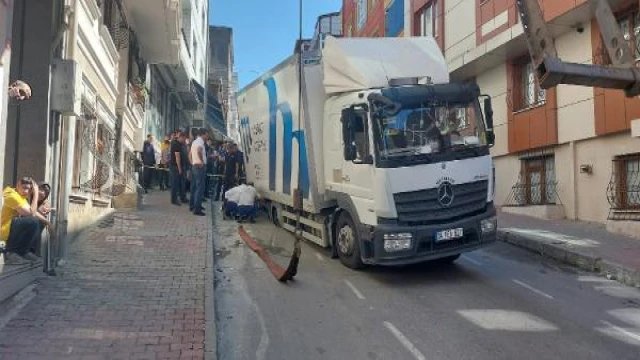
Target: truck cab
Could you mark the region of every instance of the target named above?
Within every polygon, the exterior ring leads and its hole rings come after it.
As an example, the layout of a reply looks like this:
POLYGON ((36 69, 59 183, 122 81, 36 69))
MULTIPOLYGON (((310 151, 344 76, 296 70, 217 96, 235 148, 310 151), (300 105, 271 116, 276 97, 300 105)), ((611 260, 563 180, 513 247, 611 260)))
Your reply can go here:
POLYGON ((473 250, 495 241, 496 213, 493 201, 495 183, 492 160, 488 150, 493 143, 493 134, 486 126, 492 127, 490 98, 484 103, 489 115, 486 122, 479 102, 480 91, 476 84, 422 84, 416 79, 404 85, 338 95, 326 99, 324 148, 327 152, 325 167, 327 195, 335 199, 341 212, 337 217, 334 244, 337 254, 348 267, 359 267, 366 263, 396 265, 441 258, 453 260, 462 252, 473 250))

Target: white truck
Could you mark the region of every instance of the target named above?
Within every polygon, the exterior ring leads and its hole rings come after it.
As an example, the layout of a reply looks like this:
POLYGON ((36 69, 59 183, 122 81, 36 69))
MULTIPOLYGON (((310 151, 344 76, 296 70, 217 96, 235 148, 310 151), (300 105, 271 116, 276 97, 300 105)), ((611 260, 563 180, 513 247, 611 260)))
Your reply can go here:
POLYGON ((348 267, 359 268, 367 264, 400 265, 438 259, 454 261, 464 252, 480 248, 495 241, 497 224, 494 204, 495 172, 489 150, 493 143, 491 98, 481 95, 477 84, 450 83, 446 61, 433 38, 341 38, 327 37, 322 50, 312 57, 295 54, 241 90, 238 95, 241 143, 245 158, 247 181, 253 184, 265 199, 270 217, 274 222, 291 231, 295 230, 294 191, 298 187, 304 199, 301 221, 304 238, 323 247, 331 247, 335 257, 348 267), (479 101, 483 96, 483 109, 479 101))

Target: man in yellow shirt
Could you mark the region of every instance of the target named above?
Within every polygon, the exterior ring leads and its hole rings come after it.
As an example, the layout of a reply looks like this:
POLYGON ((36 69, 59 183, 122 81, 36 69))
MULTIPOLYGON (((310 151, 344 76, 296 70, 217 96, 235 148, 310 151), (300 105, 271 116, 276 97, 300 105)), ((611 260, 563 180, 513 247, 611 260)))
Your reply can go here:
POLYGON ((29 251, 33 246, 39 234, 42 230, 42 225, 51 228, 51 224, 38 210, 39 190, 37 185, 33 179, 29 178, 24 178, 20 180, 15 188, 9 187, 5 188, 3 192, 3 203, 0 220, 1 229, 0 234, 0 241, 6 242, 5 255, 5 265, 17 265, 26 264, 32 261, 38 261, 39 257, 29 251))

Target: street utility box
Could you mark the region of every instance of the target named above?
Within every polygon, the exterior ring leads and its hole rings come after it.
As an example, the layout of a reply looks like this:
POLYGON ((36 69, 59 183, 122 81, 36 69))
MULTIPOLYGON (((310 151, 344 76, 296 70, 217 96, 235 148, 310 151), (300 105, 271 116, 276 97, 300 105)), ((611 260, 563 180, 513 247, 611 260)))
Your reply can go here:
POLYGON ((82 72, 77 62, 72 60, 54 59, 51 65, 51 110, 55 111, 67 116, 79 116, 81 112, 82 82, 82 72))

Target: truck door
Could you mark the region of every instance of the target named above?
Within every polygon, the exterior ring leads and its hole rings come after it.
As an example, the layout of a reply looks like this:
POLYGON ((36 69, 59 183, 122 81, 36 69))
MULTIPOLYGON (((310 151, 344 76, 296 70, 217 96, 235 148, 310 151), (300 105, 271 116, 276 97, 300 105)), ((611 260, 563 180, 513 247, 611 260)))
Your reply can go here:
POLYGON ((363 223, 370 223, 364 219, 374 215, 373 181, 374 175, 373 156, 370 133, 370 127, 367 112, 363 107, 354 106, 343 112, 343 117, 342 121, 343 125, 349 123, 350 129, 343 134, 343 146, 348 146, 351 142, 352 156, 346 156, 342 163, 342 191, 350 196, 358 212, 358 216, 363 223), (346 158, 354 158, 351 160, 346 160, 346 158))

